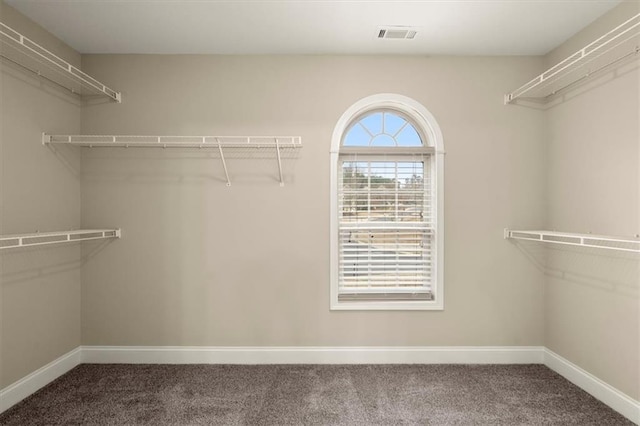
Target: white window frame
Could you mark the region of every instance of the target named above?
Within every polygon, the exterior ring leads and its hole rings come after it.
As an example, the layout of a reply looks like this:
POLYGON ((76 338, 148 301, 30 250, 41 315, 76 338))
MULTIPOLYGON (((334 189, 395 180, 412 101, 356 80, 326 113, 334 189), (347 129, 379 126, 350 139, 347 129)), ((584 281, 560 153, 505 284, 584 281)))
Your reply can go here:
MULTIPOLYGON (((355 103, 345 111, 338 121, 333 131, 330 156, 331 165, 330 196, 330 310, 444 310, 444 147, 442 133, 437 122, 431 113, 420 103, 408 97, 396 94, 383 93, 366 97, 355 103), (339 245, 338 176, 340 169, 340 153, 351 151, 341 146, 343 138, 351 123, 367 113, 386 109, 395 110, 409 117, 420 135, 425 137, 424 143, 433 150, 431 167, 435 169, 432 173, 435 179, 433 186, 436 192, 434 199, 435 241, 433 283, 433 300, 407 301, 339 301, 339 245)), ((420 147, 415 147, 418 152, 420 147)), ((398 153, 403 153, 401 148, 398 153)))

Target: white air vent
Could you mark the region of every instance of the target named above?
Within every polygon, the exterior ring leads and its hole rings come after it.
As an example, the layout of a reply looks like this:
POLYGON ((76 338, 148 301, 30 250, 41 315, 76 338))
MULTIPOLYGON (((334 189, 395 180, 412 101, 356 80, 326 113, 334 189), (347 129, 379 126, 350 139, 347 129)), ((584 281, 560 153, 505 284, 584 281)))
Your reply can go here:
POLYGON ((409 39, 414 39, 417 34, 417 29, 412 27, 396 26, 389 26, 385 27, 379 27, 377 33, 377 39, 394 39, 398 40, 409 39))

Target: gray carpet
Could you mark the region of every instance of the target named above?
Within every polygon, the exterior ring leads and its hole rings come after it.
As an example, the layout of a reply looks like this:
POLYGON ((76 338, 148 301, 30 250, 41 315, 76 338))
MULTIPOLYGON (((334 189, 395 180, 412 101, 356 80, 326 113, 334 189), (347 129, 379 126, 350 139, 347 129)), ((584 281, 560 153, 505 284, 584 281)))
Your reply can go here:
POLYGON ((632 425, 624 418, 542 365, 263 365, 259 366, 225 365, 84 365, 79 366, 0 416, 0 425, 238 425, 409 425, 539 425, 632 425))

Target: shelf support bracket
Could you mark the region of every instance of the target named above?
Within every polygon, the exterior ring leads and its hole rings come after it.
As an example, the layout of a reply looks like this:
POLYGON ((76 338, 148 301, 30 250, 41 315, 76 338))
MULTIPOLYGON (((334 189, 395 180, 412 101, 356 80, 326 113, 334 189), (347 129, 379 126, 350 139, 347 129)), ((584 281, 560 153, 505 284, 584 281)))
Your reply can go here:
POLYGON ((219 138, 215 138, 218 145, 218 148, 223 167, 225 175, 227 181, 226 185, 231 187, 231 182, 229 176, 227 167, 226 162, 221 144, 219 138))
POLYGON ((278 138, 275 138, 275 144, 279 171, 280 185, 282 187, 284 186, 284 182, 282 168, 281 156, 278 138))

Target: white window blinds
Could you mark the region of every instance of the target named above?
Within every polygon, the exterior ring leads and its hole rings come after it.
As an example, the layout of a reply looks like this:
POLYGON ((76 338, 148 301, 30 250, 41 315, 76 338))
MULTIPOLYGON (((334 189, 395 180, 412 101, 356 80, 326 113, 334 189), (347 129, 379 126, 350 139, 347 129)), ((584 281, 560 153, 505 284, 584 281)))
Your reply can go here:
POLYGON ((366 157, 346 154, 341 156, 338 181, 339 265, 338 299, 343 301, 372 300, 433 300, 432 281, 432 252, 435 240, 431 177, 429 155, 403 156, 366 157))

